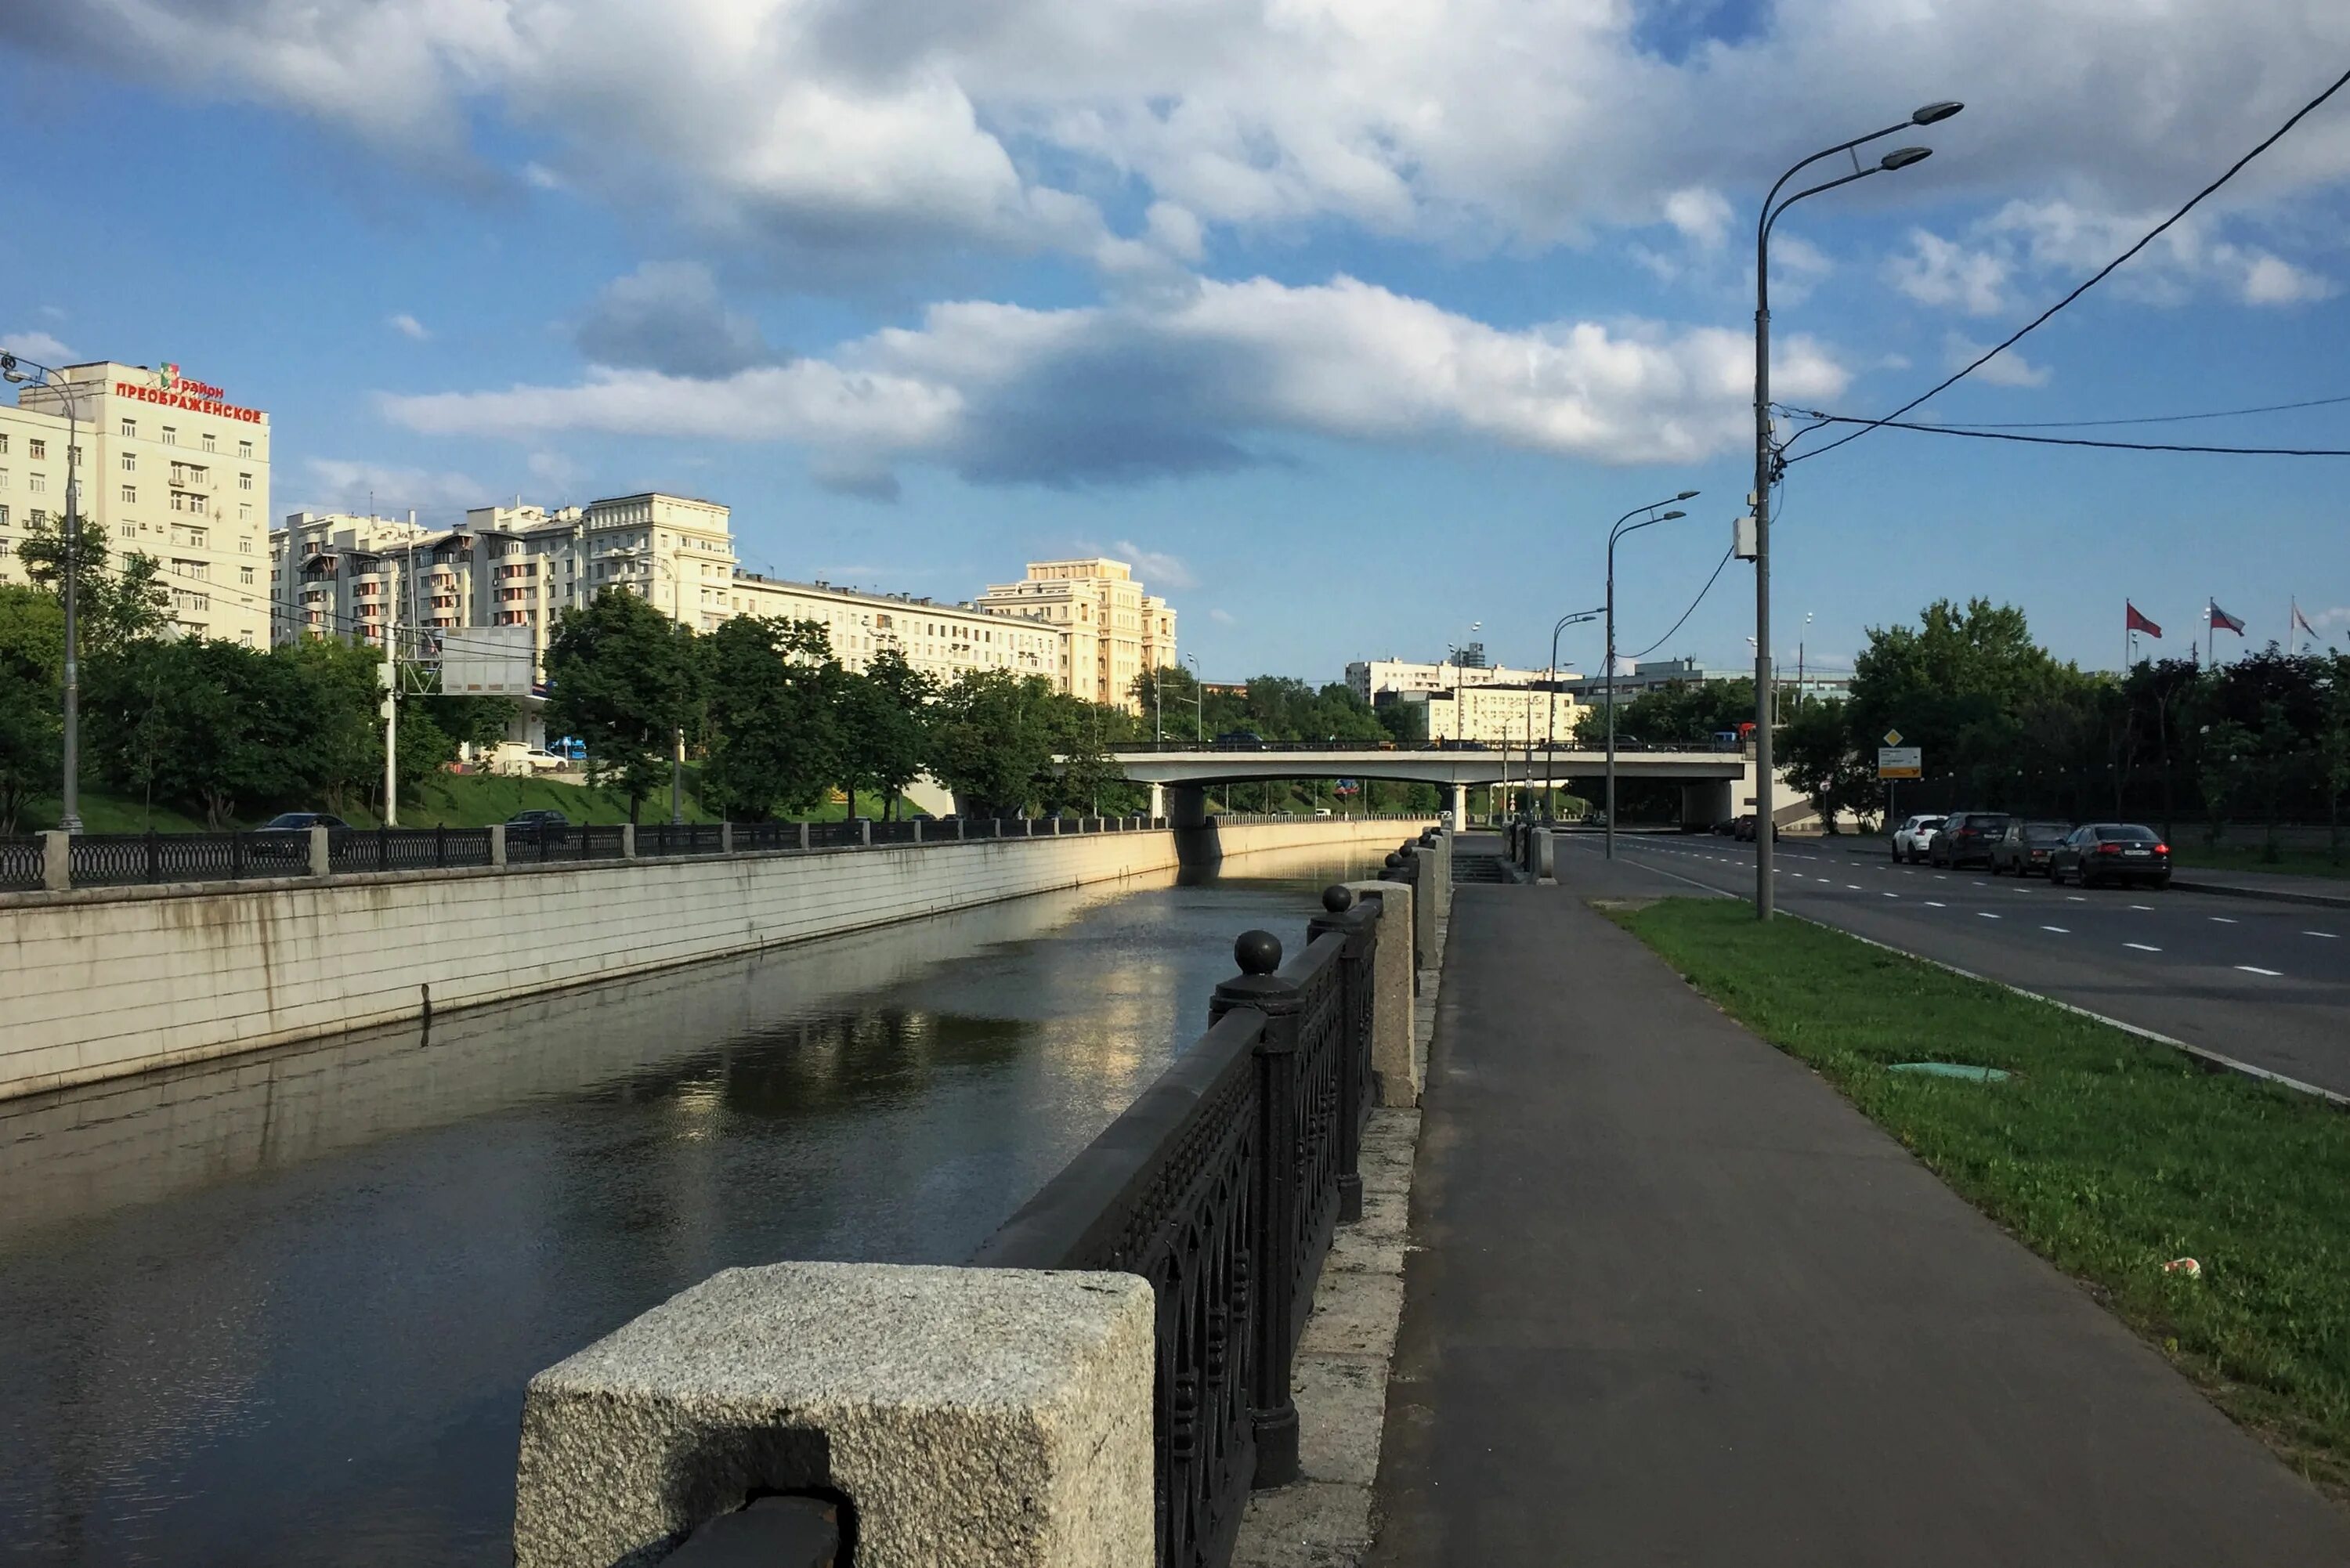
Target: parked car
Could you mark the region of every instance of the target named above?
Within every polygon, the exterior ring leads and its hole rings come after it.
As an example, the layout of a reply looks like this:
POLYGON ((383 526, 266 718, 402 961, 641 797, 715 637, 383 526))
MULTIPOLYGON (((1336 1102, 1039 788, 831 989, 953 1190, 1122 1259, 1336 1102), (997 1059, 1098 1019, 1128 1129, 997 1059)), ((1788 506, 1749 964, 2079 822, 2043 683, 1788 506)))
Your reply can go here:
POLYGON ((1896 862, 1915 863, 1925 860, 1932 836, 1946 819, 1942 814, 1920 814, 1911 815, 1896 827, 1891 836, 1891 856, 1896 862))
MULTIPOLYGON (((1732 836, 1739 841, 1754 841, 1758 836, 1758 820, 1755 814, 1750 813, 1738 816, 1733 826, 1732 836)), ((1783 831, 1774 824, 1772 836, 1773 843, 1779 842, 1783 836, 1783 831)))
POLYGON ((1734 835, 1736 828, 1735 819, 1723 819, 1711 824, 1711 832, 1716 836, 1730 836, 1734 835))
POLYGON ((2170 853, 2167 843, 2149 827, 2134 824, 2106 823, 2086 825, 2073 831, 2054 848, 2048 866, 2051 882, 2061 882, 2071 876, 2085 888, 2106 882, 2144 882, 2157 888, 2167 888, 2171 878, 2170 853))
POLYGON ((1973 863, 1990 864, 1991 848, 2004 832, 2011 816, 2004 813, 1961 812, 1950 814, 1935 831, 1927 847, 1929 864, 1956 869, 1973 863))
POLYGON ((1269 749, 1268 743, 1261 734, 1253 732, 1242 731, 1221 733, 1214 743, 1217 750, 1235 750, 1262 751, 1269 749))
POLYGON ((253 831, 259 842, 251 846, 251 852, 257 859, 298 862, 307 859, 309 830, 314 826, 328 828, 331 832, 348 832, 348 825, 340 817, 323 812, 298 811, 281 813, 253 831))
POLYGON ((296 811, 281 813, 254 831, 263 833, 307 833, 312 826, 322 826, 333 830, 347 830, 349 825, 339 817, 328 813, 296 811))
POLYGON ((507 820, 508 828, 521 828, 536 830, 567 828, 569 825, 567 815, 559 810, 549 808, 536 808, 520 811, 507 820))
POLYGON ((2021 877, 2037 872, 2047 874, 2053 851, 2074 829, 2070 822, 2012 819, 1991 851, 1991 870, 1994 876, 2008 871, 2021 877))

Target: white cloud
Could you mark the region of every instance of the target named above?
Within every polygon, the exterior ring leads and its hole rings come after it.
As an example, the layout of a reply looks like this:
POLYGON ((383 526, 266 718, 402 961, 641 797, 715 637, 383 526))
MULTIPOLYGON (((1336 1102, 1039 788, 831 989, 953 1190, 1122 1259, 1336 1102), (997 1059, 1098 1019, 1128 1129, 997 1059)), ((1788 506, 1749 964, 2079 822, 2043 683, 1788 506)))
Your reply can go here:
POLYGON ((710 269, 696 262, 650 262, 606 286, 575 332, 580 350, 593 362, 603 365, 648 368, 671 374, 708 378, 780 360, 785 357, 769 347, 756 321, 726 309, 710 269))
POLYGON ((2350 628, 2350 607, 2337 607, 2324 609, 2313 614, 2304 613, 2313 625, 2322 630, 2339 626, 2350 628))
MULTIPOLYGON (((1297 433, 1362 442, 1502 445, 1620 463, 1694 461, 1740 445, 1752 368, 1746 332, 1634 322, 1561 321, 1506 331, 1344 275, 1320 286, 1201 280, 1107 306, 1046 311, 979 301, 932 306, 919 327, 885 329, 816 358, 705 379, 599 366, 580 384, 385 398, 392 419, 424 433, 494 433, 535 440, 557 431, 695 435, 795 443, 815 453, 820 472, 879 486, 897 460, 935 461, 981 483, 1113 483, 1234 467, 1263 460, 1262 438, 1297 433)), ((1846 384, 1846 371, 1816 341, 1796 335, 1780 342, 1773 381, 1791 399, 1834 399, 1846 384)))
POLYGON ((1976 317, 1997 314, 2006 307, 2002 291, 2010 268, 2003 258, 1985 251, 1973 251, 1922 228, 1912 228, 1908 233, 1909 253, 1890 258, 1886 265, 1889 280, 1898 290, 1920 303, 1935 306, 1956 307, 1976 317))
POLYGON ((464 474, 359 461, 310 457, 298 492, 307 497, 290 509, 322 511, 353 511, 390 515, 410 511, 444 514, 489 503, 494 498, 483 484, 464 474))
MULTIPOLYGON (((1579 241, 1596 226, 1653 224, 1661 190, 1682 207, 1668 220, 1704 244, 1726 221, 1705 192, 1731 192, 1732 217, 1749 210, 1760 149, 1821 146, 1851 133, 1861 99, 1898 106, 1960 90, 1974 100, 1965 118, 1920 135, 1942 154, 1923 169, 1855 192, 1866 203, 1962 188, 2055 191, 2093 210, 2135 212, 2174 198, 2267 133, 2310 88, 2300 63, 2350 55, 2350 10, 2336 0, 2181 0, 2119 7, 2111 0, 1815 0, 1768 8, 1749 34, 1664 57, 1644 41, 1648 7, 1602 0, 669 0, 653 27, 638 0, 109 0, 76 5, 0 6, 0 43, 163 84, 179 93, 271 105, 341 129, 423 169, 478 181, 490 177, 472 139, 524 135, 543 153, 518 176, 688 221, 701 232, 857 279, 847 258, 951 256, 966 247, 1122 258, 1087 192, 1124 186, 1201 224, 1285 228, 1332 221, 1455 245, 1579 241)), ((2350 125, 2331 115, 2304 125, 2230 195, 2269 204, 2350 173, 2350 125)), ((1146 219, 1146 238, 1186 260, 1180 227, 1146 219)))
POLYGON ((1718 249, 1723 244, 1734 214, 1729 201, 1719 192, 1706 187, 1688 187, 1667 195, 1663 206, 1664 218, 1685 238, 1706 250, 1718 249))
POLYGON ((398 313, 387 317, 387 325, 399 333, 413 341, 423 341, 431 337, 430 331, 412 315, 406 313, 398 313))
POLYGON ((1209 618, 1220 625, 1232 625, 1236 623, 1236 617, 1222 608, 1211 607, 1207 612, 1209 618))
POLYGON ((534 161, 524 163, 520 171, 522 178, 526 184, 540 190, 557 191, 568 189, 568 182, 557 171, 543 163, 534 161))
POLYGON ((1199 579, 1184 561, 1173 554, 1149 550, 1129 540, 1121 539, 1115 544, 1115 555, 1128 562, 1145 584, 1155 591, 1166 588, 1191 588, 1199 586, 1199 579))
MULTIPOLYGON (((2033 364, 2016 348, 2006 349, 1972 373, 1974 379, 1992 385, 2021 388, 2037 388, 2046 385, 2053 377, 2053 369, 2033 364)), ((1971 341, 1958 333, 1950 333, 1944 339, 1949 369, 1957 370, 1979 358, 1990 345, 1971 341)))
POLYGON ((0 334, 0 351, 20 356, 36 362, 60 368, 74 361, 76 356, 62 341, 46 331, 26 330, 0 334))
POLYGON ((2250 257, 2242 284, 2241 296, 2246 304, 2260 306, 2301 304, 2328 297, 2335 291, 2330 281, 2267 253, 2258 253, 2250 257))

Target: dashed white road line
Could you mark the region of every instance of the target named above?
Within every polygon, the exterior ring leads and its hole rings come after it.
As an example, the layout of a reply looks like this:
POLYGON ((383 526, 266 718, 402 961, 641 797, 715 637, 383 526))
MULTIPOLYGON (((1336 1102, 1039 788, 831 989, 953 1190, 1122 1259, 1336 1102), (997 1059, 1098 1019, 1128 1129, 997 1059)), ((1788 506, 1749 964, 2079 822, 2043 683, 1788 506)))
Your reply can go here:
POLYGON ((2282 971, 2246 964, 2240 964, 2233 967, 2240 971, 2272 978, 2282 977, 2282 971))
POLYGON ((1897 899, 1901 896, 1897 893, 1889 891, 1886 891, 1881 894, 1883 898, 1897 899))
POLYGON ((2301 934, 2306 936, 2328 940, 2339 940, 2336 933, 2315 930, 2304 930, 2301 934))
POLYGON ((2234 918, 2212 916, 2207 918, 2216 923, 2226 923, 2230 924, 2239 923, 2234 918))
POLYGON ((1998 914, 1985 911, 1977 911, 1979 918, 1996 920, 2002 918, 1998 914))
POLYGON ((2127 907, 2133 910, 2147 912, 2153 912, 2153 906, 2135 905, 2127 907))
POLYGON ((1927 907, 1939 909, 1948 908, 1945 904, 1940 901, 1933 900, 1926 900, 1925 902, 1927 907))
POLYGON ((1847 890, 1862 890, 1859 884, 1846 884, 1847 890))
POLYGON ((2085 897, 2080 895, 2066 895, 2067 901, 2081 902, 2086 902, 2085 897))
POLYGON ((2043 925, 2040 928, 2043 930, 2062 934, 2070 934, 2069 929, 2050 925, 2043 925))
POLYGON ((2147 952, 2159 952, 2163 950, 2160 947, 2137 942, 2124 942, 2124 947, 2147 952))

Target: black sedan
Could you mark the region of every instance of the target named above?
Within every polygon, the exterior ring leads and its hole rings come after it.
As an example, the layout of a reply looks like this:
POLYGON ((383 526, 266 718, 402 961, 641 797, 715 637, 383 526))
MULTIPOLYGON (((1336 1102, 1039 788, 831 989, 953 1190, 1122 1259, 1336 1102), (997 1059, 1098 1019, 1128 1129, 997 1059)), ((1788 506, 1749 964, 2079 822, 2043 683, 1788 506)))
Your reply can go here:
POLYGON ((1928 860, 1934 867, 1959 869, 1974 861, 1991 866, 1993 847, 2003 835, 2011 819, 2006 813, 1957 812, 1947 815, 1929 844, 1928 860))
POLYGON ((2136 824, 2088 824, 2069 834, 2051 853, 2048 873, 2053 883, 2074 877, 2084 888, 2105 883, 2144 883, 2158 888, 2168 887, 2171 877, 2170 852, 2167 844, 2150 828, 2136 824))

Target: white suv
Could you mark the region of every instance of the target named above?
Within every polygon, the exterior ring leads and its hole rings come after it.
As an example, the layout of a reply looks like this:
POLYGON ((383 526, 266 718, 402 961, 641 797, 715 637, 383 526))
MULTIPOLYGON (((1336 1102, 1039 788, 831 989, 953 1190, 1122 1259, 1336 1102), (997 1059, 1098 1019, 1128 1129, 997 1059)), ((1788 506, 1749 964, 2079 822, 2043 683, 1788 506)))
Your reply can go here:
POLYGON ((1894 861, 1916 863, 1926 860, 1930 841, 1946 818, 1941 815, 1916 815, 1906 819, 1892 836, 1891 854, 1894 861))

